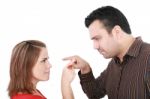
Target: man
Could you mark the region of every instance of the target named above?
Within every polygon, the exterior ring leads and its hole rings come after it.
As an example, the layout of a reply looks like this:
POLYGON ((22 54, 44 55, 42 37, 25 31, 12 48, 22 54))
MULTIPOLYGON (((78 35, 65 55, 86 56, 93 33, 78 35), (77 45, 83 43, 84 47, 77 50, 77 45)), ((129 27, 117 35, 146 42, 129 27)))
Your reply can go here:
POLYGON ((89 14, 85 20, 85 24, 86 26, 89 30, 91 40, 93 40, 94 48, 98 50, 100 54, 102 54, 106 59, 111 58, 111 60, 108 65, 108 66, 101 74, 98 78, 94 78, 91 67, 90 66, 85 60, 78 56, 73 56, 64 58, 64 60, 69 60, 73 61, 69 64, 72 66, 76 69, 80 69, 79 74, 80 81, 82 88, 84 92, 88 97, 90 99, 99 99, 105 96, 106 95, 108 95, 108 99, 150 99, 149 92, 150 94, 150 45, 142 41, 140 37, 135 38, 131 34, 131 32, 129 24, 126 18, 121 11, 120 11, 116 8, 109 6, 105 6, 95 10, 91 13, 89 14))

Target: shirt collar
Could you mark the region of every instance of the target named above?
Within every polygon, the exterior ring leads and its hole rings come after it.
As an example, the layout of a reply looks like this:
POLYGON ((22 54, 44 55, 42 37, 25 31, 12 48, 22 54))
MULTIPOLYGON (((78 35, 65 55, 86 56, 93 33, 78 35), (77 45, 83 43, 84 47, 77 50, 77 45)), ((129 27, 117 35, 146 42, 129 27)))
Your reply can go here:
POLYGON ((138 56, 138 55, 140 51, 140 47, 141 48, 143 42, 141 38, 142 37, 137 37, 133 43, 130 47, 127 53, 125 54, 127 55, 135 57, 138 56))
MULTIPOLYGON (((134 42, 132 44, 129 49, 125 55, 123 59, 124 61, 128 59, 126 58, 129 58, 129 56, 134 57, 138 56, 139 52, 140 52, 140 48, 141 48, 143 42, 141 38, 142 37, 136 37, 134 42)), ((114 57, 114 61, 119 64, 121 63, 119 58, 118 57, 114 57)))

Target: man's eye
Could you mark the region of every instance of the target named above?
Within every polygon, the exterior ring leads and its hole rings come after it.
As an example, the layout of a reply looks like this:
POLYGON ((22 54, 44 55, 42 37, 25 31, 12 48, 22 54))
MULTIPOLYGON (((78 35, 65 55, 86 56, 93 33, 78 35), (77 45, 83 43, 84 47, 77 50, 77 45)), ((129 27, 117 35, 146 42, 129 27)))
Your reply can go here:
POLYGON ((100 39, 98 38, 93 39, 97 41, 100 39))

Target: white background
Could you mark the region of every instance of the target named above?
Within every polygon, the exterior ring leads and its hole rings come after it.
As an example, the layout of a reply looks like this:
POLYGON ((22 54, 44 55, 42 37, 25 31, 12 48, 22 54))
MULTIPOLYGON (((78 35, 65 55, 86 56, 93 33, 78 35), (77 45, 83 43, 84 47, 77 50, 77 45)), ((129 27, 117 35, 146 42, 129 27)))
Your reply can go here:
MULTIPOLYGON (((37 39, 42 41, 47 44, 50 58, 50 62, 52 63, 53 67, 51 68, 50 79, 49 81, 41 82, 38 85, 38 89, 49 99, 61 99, 61 93, 60 84, 62 69, 67 62, 62 61, 62 58, 68 56, 77 54, 89 62, 93 70, 95 77, 97 77, 106 67, 109 60, 105 60, 97 51, 93 49, 92 41, 90 40, 89 35, 87 28, 85 28, 84 23, 84 19, 90 12, 99 7, 107 5, 111 5, 118 8, 124 13, 128 20, 131 27, 132 32, 134 36, 141 36, 145 42, 150 42, 149 36, 150 32, 149 28, 150 24, 150 15, 148 9, 150 9, 149 2, 148 0, 140 0, 136 1, 128 0, 84 0, 0 0, 0 99, 9 99, 8 95, 7 88, 9 81, 9 67, 10 57, 12 49, 15 45, 21 41, 31 39, 37 39)), ((72 84, 73 90, 75 95, 75 99, 87 99, 86 95, 83 92, 81 88, 78 76, 77 75, 72 84)), ((106 97, 103 99, 107 99, 107 95, 106 97)))

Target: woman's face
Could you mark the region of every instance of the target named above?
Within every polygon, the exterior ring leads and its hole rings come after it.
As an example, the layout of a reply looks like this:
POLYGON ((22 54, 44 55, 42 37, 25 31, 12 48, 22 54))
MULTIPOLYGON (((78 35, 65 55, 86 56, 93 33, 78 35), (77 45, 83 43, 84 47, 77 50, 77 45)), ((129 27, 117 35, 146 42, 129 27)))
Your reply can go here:
POLYGON ((33 83, 37 83, 39 81, 45 81, 49 79, 50 69, 52 67, 48 60, 49 56, 48 58, 48 53, 47 49, 43 47, 42 49, 41 47, 41 51, 38 59, 36 64, 35 65, 32 70, 33 78, 33 83))

